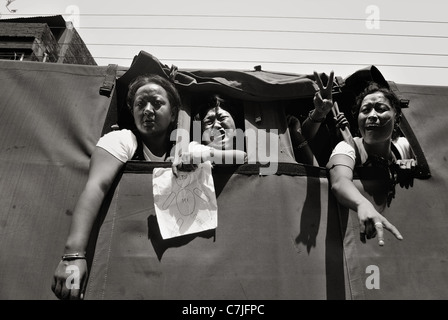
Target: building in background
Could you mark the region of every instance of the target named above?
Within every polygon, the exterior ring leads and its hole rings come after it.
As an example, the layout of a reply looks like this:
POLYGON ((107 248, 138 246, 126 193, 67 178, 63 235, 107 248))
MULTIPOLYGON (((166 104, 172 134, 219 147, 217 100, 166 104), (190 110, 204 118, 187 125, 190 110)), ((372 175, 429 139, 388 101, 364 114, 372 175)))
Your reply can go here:
POLYGON ((90 52, 71 22, 66 20, 60 15, 48 16, 24 18, 4 19, 0 19, 0 59, 28 61, 34 61, 69 64, 97 65, 90 52))

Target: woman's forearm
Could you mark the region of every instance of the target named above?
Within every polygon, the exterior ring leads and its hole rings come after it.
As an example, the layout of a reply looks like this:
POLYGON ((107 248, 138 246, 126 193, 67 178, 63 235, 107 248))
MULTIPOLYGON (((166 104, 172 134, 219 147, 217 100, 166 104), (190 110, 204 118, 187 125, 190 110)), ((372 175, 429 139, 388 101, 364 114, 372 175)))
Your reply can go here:
POLYGON ((94 186, 88 187, 87 185, 86 187, 80 196, 73 213, 70 229, 65 246, 65 253, 72 253, 76 252, 83 253, 86 251, 87 246, 92 228, 94 224, 103 201, 105 197, 105 193, 101 188, 94 186))
POLYGON ((360 205, 370 202, 365 198, 354 184, 352 180, 344 177, 340 177, 333 180, 332 182, 331 189, 336 198, 340 204, 344 206, 357 212, 360 205))
POLYGON ((123 163, 102 148, 96 147, 91 157, 88 180, 82 192, 74 209, 71 226, 65 247, 65 253, 81 252, 85 252, 89 239, 91 231, 103 202, 113 183, 123 163))
POLYGON ((322 123, 326 116, 325 114, 321 113, 315 109, 312 113, 312 117, 311 115, 309 116, 303 121, 302 126, 302 133, 306 140, 310 141, 314 138, 318 131, 322 123))
POLYGON ((307 141, 304 142, 302 146, 294 146, 294 154, 295 158, 298 163, 303 163, 305 164, 318 166, 318 164, 315 158, 310 146, 308 145, 307 141))

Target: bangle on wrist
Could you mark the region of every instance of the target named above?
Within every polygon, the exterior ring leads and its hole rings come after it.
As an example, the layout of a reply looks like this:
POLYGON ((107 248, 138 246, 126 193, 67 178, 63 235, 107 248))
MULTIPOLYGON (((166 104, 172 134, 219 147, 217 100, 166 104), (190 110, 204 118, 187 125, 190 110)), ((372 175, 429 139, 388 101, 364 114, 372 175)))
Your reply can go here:
POLYGON ((70 253, 62 255, 62 260, 65 261, 69 261, 79 259, 86 259, 85 255, 80 253, 70 253))
POLYGON ((294 147, 294 149, 299 150, 307 146, 308 145, 308 141, 306 140, 305 140, 297 146, 294 147))
POLYGON ((312 116, 313 113, 314 115, 314 110, 311 110, 308 115, 308 118, 314 123, 319 123, 323 122, 326 118, 325 115, 323 118, 319 119, 314 119, 312 116))

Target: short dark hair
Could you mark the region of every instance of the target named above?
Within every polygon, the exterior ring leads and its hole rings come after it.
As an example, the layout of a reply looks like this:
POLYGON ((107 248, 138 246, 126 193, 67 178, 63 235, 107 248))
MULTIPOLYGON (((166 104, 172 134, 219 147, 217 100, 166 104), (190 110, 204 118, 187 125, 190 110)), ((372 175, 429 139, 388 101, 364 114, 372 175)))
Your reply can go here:
POLYGON ((194 117, 193 119, 196 121, 202 121, 205 117, 207 115, 208 111, 217 107, 219 107, 229 112, 235 122, 235 115, 234 117, 235 109, 234 102, 225 97, 220 94, 213 94, 208 97, 208 98, 205 104, 201 105, 198 112, 194 117))
POLYGON ((229 105, 228 101, 224 97, 219 94, 213 94, 209 96, 208 96, 204 103, 203 103, 199 106, 199 110, 197 112, 194 117, 194 120, 199 121, 203 120, 209 110, 213 109, 217 107, 220 107, 230 112, 231 111, 226 109, 230 106, 229 105))
POLYGON ((181 99, 177 89, 169 80, 161 76, 154 74, 145 74, 135 77, 130 83, 128 87, 128 91, 126 99, 127 105, 132 115, 133 109, 133 105, 136 93, 138 89, 144 85, 151 83, 157 84, 162 87, 166 90, 171 107, 177 118, 178 111, 181 105, 181 99))
POLYGON ((397 116, 401 117, 401 111, 400 100, 392 90, 383 86, 382 86, 375 82, 370 82, 366 88, 356 97, 356 104, 353 109, 353 115, 358 115, 362 102, 366 96, 377 92, 381 92, 388 101, 389 101, 396 112, 397 116))
MULTIPOLYGON (((362 102, 366 96, 377 92, 381 92, 384 96, 390 103, 392 108, 394 108, 396 113, 395 120, 397 127, 400 122, 402 115, 401 105, 400 100, 394 92, 390 89, 375 82, 369 82, 367 86, 356 98, 356 103, 352 109, 352 113, 355 119, 357 119, 361 106, 362 102)), ((394 132, 392 138, 394 139, 399 135, 394 128, 394 132)))

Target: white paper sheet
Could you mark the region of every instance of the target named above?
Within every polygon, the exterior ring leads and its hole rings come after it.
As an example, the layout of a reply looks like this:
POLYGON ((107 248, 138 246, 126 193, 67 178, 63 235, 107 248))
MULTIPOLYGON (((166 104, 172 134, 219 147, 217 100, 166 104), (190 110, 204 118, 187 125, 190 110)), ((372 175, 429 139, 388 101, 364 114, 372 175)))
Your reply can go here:
POLYGON ((206 162, 198 165, 196 170, 189 172, 179 171, 177 179, 173 174, 171 168, 155 168, 153 171, 153 190, 155 210, 162 238, 166 239, 207 230, 213 229, 217 227, 217 204, 210 162, 206 162))

